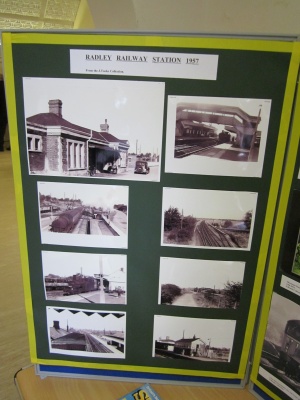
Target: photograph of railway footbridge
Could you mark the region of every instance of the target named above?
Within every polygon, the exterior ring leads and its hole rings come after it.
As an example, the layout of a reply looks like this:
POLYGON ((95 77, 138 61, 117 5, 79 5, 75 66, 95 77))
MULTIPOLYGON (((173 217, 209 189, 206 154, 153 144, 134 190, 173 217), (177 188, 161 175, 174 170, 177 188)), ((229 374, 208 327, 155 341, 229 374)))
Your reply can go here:
POLYGON ((182 158, 194 154, 211 157, 226 159, 233 161, 249 161, 256 162, 258 159, 258 153, 261 137, 261 133, 258 129, 261 119, 260 115, 261 110, 258 111, 258 115, 250 115, 242 109, 235 106, 215 104, 181 103, 177 107, 176 120, 175 153, 175 158, 182 158))
POLYGON ((125 358, 125 325, 126 313, 99 311, 95 312, 86 310, 74 309, 55 308, 47 307, 47 316, 49 339, 50 352, 55 353, 104 358, 125 358))
POLYGON ((177 96, 169 96, 168 103, 168 115, 166 165, 166 172, 214 175, 243 176, 261 176, 267 138, 271 104, 271 100, 258 99, 220 98, 177 96))
POLYGON ((102 243, 108 247, 119 247, 125 247, 127 240, 127 228, 128 186, 98 185, 94 185, 54 182, 38 182, 40 227, 42 239, 45 243, 59 244, 90 245, 98 245, 102 243))
POLYGON ((206 190, 175 188, 164 188, 163 195, 162 245, 173 246, 208 247, 213 248, 236 249, 241 249, 246 250, 250 249, 256 209, 257 193, 249 192, 206 190))

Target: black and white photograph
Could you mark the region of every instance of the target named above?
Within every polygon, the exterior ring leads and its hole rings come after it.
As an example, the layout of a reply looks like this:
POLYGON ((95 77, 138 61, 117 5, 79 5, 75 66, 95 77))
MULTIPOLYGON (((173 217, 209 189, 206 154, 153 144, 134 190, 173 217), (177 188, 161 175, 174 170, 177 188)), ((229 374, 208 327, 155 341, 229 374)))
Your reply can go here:
POLYGON ((282 256, 281 267, 286 273, 291 274, 297 279, 299 280, 300 274, 300 190, 293 190, 291 193, 291 197, 289 209, 286 219, 287 223, 286 234, 285 238, 282 256))
POLYGON ((42 243, 62 245, 84 246, 91 247, 127 248, 128 224, 128 204, 129 190, 128 186, 104 185, 100 185, 54 182, 37 182, 39 205, 40 228, 42 243))
POLYGON ((165 172, 207 175, 254 177, 261 177, 266 148, 271 106, 271 100, 262 99, 212 97, 168 96, 166 152, 165 172))
POLYGON ((298 276, 300 276, 300 230, 299 230, 295 252, 292 267, 292 273, 298 276))
POLYGON ((161 245, 168 246, 194 247, 238 250, 250 250, 252 238, 257 198, 257 193, 253 192, 223 191, 176 188, 163 188, 162 227, 162 235, 161 245))
POLYGON ((179 317, 160 315, 154 315, 154 324, 153 357, 164 358, 169 358, 196 361, 225 362, 230 362, 234 337, 236 322, 235 320, 207 319, 179 317))
POLYGON ((28 163, 29 173, 36 175, 64 176, 147 181, 160 181, 160 173, 165 84, 161 82, 134 81, 95 79, 31 78, 25 77, 23 81, 28 163))
POLYGON ((300 309, 299 305, 288 299, 274 292, 272 298, 268 321, 260 363, 259 374, 292 398, 290 399, 299 399, 300 393, 300 309))
POLYGON ((42 259, 43 271, 45 294, 46 300, 74 302, 78 303, 107 304, 126 304, 127 286, 127 275, 126 256, 117 254, 99 254, 83 253, 42 251, 42 259))
POLYGON ((160 262, 159 289, 159 304, 176 306, 205 308, 236 309, 239 307, 241 298, 245 266, 245 262, 194 259, 176 258, 171 258, 161 257, 160 262))
POLYGON ((80 309, 47 307, 47 322, 49 345, 49 349, 50 353, 88 357, 125 359, 126 335, 126 313, 122 312, 95 311, 80 309))

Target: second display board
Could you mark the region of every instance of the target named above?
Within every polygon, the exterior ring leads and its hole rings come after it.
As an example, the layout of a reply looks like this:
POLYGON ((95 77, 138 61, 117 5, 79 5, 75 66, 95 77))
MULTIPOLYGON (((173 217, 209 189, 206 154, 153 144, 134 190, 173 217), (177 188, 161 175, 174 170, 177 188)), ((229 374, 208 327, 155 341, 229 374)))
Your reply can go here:
POLYGON ((298 66, 291 42, 115 35, 12 33, 3 33, 5 75, 16 189, 21 195, 17 200, 24 281, 32 361, 41 364, 204 377, 244 379, 250 349, 286 144, 298 66))

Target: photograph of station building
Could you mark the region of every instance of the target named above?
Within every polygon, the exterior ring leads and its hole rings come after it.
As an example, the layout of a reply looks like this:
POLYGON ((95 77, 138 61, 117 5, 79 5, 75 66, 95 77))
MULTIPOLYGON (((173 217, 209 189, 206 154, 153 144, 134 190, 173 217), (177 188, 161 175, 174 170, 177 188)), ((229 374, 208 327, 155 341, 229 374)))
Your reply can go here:
POLYGON ((236 321, 232 320, 208 319, 181 317, 166 315, 155 315, 154 320, 152 357, 176 359, 183 359, 193 361, 230 362, 232 352, 236 321))
POLYGON ((173 340, 168 337, 164 339, 160 338, 155 342, 155 355, 160 357, 177 358, 181 356, 184 357, 192 357, 204 361, 210 360, 211 361, 228 361, 230 354, 230 349, 225 347, 221 348, 211 347, 209 339, 207 343, 200 338, 195 336, 187 338, 183 337, 177 340, 173 340))
POLYGON ((61 99, 50 99, 48 103, 49 107, 48 111, 31 116, 26 119, 26 126, 28 153, 28 160, 30 173, 35 174, 76 176, 86 176, 88 172, 91 168, 97 168, 100 172, 105 170, 109 173, 112 170, 121 172, 126 169, 128 162, 128 150, 130 145, 128 140, 121 140, 109 132, 109 125, 106 118, 103 123, 99 125, 99 131, 92 130, 75 124, 63 118, 63 105, 61 99))

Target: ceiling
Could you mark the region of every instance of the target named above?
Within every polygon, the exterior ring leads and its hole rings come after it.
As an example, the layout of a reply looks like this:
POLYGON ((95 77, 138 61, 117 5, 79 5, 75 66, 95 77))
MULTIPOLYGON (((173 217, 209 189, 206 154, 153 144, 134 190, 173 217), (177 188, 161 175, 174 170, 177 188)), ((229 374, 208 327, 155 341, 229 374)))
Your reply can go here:
POLYGON ((82 0, 0 0, 0 30, 10 29, 73 29, 74 25, 81 1, 82 0))

